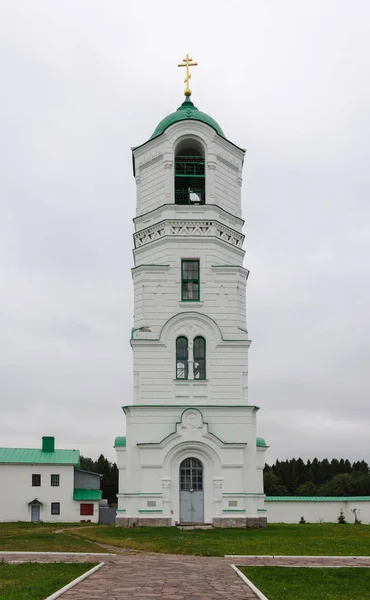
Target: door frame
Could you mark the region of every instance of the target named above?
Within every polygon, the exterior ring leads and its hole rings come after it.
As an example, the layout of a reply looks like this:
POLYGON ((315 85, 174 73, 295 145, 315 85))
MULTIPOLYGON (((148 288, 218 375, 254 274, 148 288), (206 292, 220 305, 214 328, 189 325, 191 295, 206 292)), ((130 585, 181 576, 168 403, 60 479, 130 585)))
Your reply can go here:
POLYGON ((41 520, 41 505, 39 504, 32 504, 30 505, 31 509, 31 522, 40 522, 41 520), (38 509, 38 519, 36 520, 32 518, 33 516, 33 511, 34 509, 38 509))
POLYGON ((179 523, 189 523, 194 525, 204 523, 205 511, 205 496, 204 473, 205 469, 204 467, 204 463, 201 459, 193 455, 183 457, 179 465, 178 472, 179 498, 179 523), (190 496, 190 502, 192 506, 193 492, 202 492, 202 521, 185 521, 181 520, 181 496, 182 492, 189 492, 190 496), (202 485, 201 489, 195 489, 191 488, 187 490, 181 488, 181 469, 184 462, 189 459, 192 459, 196 461, 201 464, 202 480, 202 485))

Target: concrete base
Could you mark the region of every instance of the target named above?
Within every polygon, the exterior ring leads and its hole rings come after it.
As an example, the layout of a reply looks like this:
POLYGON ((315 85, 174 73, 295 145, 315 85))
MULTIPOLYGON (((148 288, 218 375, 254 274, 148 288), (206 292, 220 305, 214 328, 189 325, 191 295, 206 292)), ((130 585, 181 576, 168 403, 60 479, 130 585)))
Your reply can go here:
POLYGON ((171 518, 161 517, 154 517, 150 518, 142 517, 116 517, 116 526, 119 527, 131 528, 136 527, 145 526, 164 527, 172 525, 171 518))
POLYGON ((267 519, 266 517, 262 517, 252 518, 247 517, 246 520, 246 527, 249 528, 266 528, 267 526, 267 519))
POLYGON ((250 517, 230 517, 224 517, 214 518, 213 522, 213 526, 220 528, 265 528, 267 525, 267 517, 256 517, 258 518, 250 517))
POLYGON ((234 517, 228 516, 230 517, 217 517, 213 519, 213 526, 219 528, 245 528, 246 526, 246 518, 244 517, 234 517))
MULTIPOLYGON (((212 527, 217 528, 265 528, 267 525, 267 517, 235 517, 229 516, 227 517, 217 517, 213 519, 212 525, 208 524, 207 525, 203 524, 187 526, 176 524, 180 529, 198 529, 196 528, 208 529, 212 527)), ((115 523, 117 527, 131 528, 143 526, 164 527, 168 527, 172 526, 172 521, 170 517, 117 517, 115 523)))

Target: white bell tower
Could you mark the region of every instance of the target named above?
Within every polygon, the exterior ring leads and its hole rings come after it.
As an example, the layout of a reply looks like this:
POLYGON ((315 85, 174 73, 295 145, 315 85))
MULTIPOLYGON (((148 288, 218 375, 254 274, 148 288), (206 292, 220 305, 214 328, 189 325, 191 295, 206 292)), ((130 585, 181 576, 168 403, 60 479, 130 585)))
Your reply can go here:
POLYGON ((250 343, 246 322, 246 286, 249 272, 243 265, 244 257, 241 206, 241 191, 244 150, 227 140, 221 128, 213 118, 199 111, 191 101, 188 85, 192 59, 186 56, 185 100, 178 110, 161 121, 148 141, 133 149, 134 174, 137 186, 137 207, 134 222, 134 324, 131 337, 134 367, 133 404, 123 407, 126 417, 126 437, 117 437, 115 443, 119 476, 117 524, 123 526, 148 525, 174 525, 178 523, 209 523, 215 526, 260 527, 266 524, 263 487, 264 456, 267 446, 262 438, 256 438, 256 418, 258 407, 248 404, 248 351, 250 343))

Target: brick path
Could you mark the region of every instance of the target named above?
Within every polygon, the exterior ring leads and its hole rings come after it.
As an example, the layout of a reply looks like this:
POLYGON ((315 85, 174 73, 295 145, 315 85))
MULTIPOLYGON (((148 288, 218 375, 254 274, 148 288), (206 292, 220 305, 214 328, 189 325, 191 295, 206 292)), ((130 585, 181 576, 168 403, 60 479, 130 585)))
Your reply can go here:
POLYGON ((262 557, 251 557, 235 559, 216 557, 203 557, 172 555, 124 551, 115 556, 109 555, 96 559, 93 555, 87 556, 47 555, 28 555, 20 554, 3 556, 4 560, 56 562, 81 562, 104 561, 105 565, 98 571, 62 596, 63 600, 218 600, 226 599, 249 600, 256 600, 256 596, 242 581, 230 567, 233 562, 238 565, 331 566, 357 566, 370 567, 370 557, 351 559, 338 557, 332 558, 262 557))

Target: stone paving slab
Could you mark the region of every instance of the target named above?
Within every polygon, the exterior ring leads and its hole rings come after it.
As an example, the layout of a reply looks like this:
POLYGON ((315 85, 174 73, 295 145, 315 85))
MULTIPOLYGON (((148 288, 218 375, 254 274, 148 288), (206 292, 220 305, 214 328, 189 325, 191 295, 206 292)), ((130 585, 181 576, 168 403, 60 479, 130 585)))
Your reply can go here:
POLYGON ((236 558, 227 557, 234 564, 238 566, 279 566, 302 567, 370 567, 370 557, 297 557, 282 556, 276 557, 258 557, 252 556, 250 557, 236 558))
POLYGON ((122 556, 110 559, 102 569, 68 592, 63 596, 63 600, 102 600, 106 598, 113 600, 216 600, 220 599, 251 600, 256 600, 256 596, 240 579, 230 566, 230 561, 218 558, 179 556, 159 554, 147 555, 122 556))
POLYGON ((370 557, 349 558, 345 557, 248 557, 240 558, 204 557, 150 553, 121 553, 117 548, 117 555, 94 556, 93 554, 80 556, 76 555, 30 555, 18 553, 1 557, 7 561, 70 562, 105 562, 104 566, 98 571, 63 595, 62 600, 220 600, 224 599, 237 600, 257 600, 257 596, 238 576, 229 565, 233 563, 239 566, 288 566, 301 567, 310 566, 324 567, 355 566, 370 567, 370 557))
MULTIPOLYGON (((92 555, 88 556, 46 555, 32 556, 31 561, 48 562, 105 562, 104 567, 70 590, 63 594, 62 600, 223 600, 257 600, 257 596, 242 581, 230 566, 232 561, 222 558, 187 556, 145 553, 138 555, 120 554, 97 558, 92 555)), ((6 561, 22 560, 29 563, 31 556, 19 553, 4 557, 6 561)))

